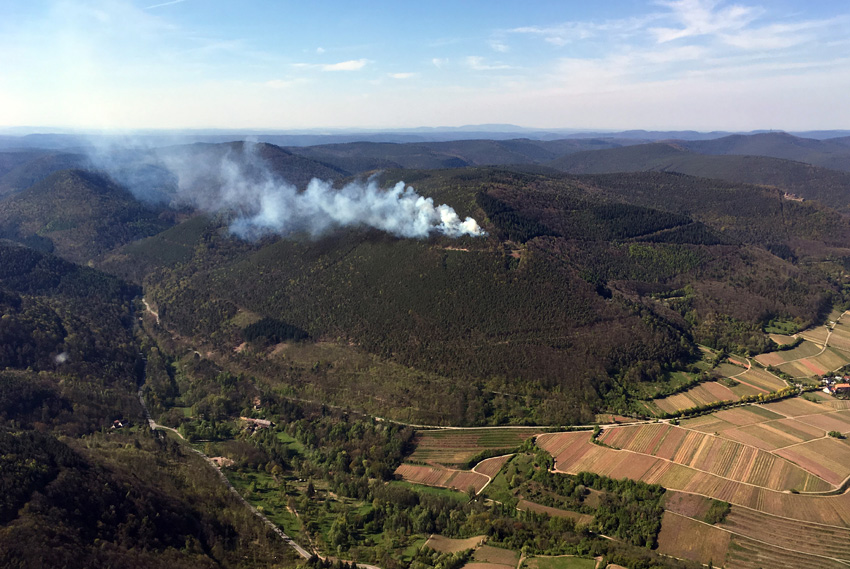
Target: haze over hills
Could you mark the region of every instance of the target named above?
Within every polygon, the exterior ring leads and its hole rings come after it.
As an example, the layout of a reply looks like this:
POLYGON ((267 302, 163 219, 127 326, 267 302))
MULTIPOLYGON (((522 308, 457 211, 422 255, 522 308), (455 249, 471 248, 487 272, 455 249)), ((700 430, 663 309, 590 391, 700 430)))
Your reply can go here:
MULTIPOLYGON (((582 152, 566 155, 548 163, 551 167, 573 174, 592 174, 622 172, 658 171, 677 172, 707 178, 712 178, 743 183, 775 186, 803 198, 818 200, 827 205, 845 211, 850 203, 850 172, 819 167, 802 162, 764 156, 728 154, 703 154, 691 151, 682 142, 659 142, 606 150, 582 152)), ((829 160, 843 165, 850 164, 850 155, 845 159, 833 158, 829 160)))
MULTIPOLYGON (((240 140, 271 143, 280 146, 309 146, 358 142, 395 143, 445 142, 463 140, 507 140, 525 138, 532 140, 594 139, 611 140, 626 144, 636 141, 646 142, 664 140, 708 141, 731 136, 749 136, 757 134, 785 134, 780 131, 739 133, 720 131, 713 132, 632 130, 628 131, 567 129, 533 129, 510 125, 474 125, 463 127, 426 127, 403 129, 371 130, 363 129, 328 129, 277 131, 257 131, 210 129, 201 129, 186 131, 139 131, 131 133, 105 134, 101 131, 93 132, 63 132, 53 129, 23 128, 0 130, 0 149, 70 149, 113 144, 134 145, 149 147, 199 142, 218 143, 240 140)), ((787 133, 797 137, 825 140, 850 136, 850 130, 819 130, 787 133)))
POLYGON ((696 141, 686 141, 681 145, 695 152, 706 154, 725 154, 763 156, 793 160, 827 168, 850 171, 850 137, 844 136, 821 140, 800 137, 785 133, 762 133, 749 136, 741 135, 733 135, 712 140, 696 141))

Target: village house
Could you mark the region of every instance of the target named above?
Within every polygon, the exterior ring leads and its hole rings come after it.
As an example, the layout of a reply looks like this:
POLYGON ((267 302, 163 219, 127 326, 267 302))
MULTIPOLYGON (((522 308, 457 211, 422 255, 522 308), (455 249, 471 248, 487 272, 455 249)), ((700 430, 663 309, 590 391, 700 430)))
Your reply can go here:
POLYGON ((244 429, 249 432, 254 433, 260 430, 270 428, 275 425, 269 420, 249 418, 242 416, 239 419, 245 423, 244 429))

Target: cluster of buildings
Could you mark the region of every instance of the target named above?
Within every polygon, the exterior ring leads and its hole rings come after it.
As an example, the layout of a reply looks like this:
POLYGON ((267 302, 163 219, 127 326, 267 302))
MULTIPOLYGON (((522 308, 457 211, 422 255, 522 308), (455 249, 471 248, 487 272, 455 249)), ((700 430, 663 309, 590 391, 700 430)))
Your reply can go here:
POLYGON ((823 392, 834 396, 841 395, 850 395, 850 376, 846 375, 844 376, 835 376, 831 378, 826 377, 822 380, 823 386, 823 392))

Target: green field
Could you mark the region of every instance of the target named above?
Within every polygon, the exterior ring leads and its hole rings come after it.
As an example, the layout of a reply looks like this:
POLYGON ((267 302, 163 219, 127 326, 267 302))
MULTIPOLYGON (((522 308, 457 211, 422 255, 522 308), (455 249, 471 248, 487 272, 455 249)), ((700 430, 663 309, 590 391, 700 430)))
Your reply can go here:
POLYGON ((529 569, 595 569, 597 560, 570 556, 559 556, 557 557, 533 557, 525 560, 523 567, 529 569))
POLYGON ((423 462, 435 462, 445 465, 459 465, 472 458, 484 451, 508 452, 522 444, 522 442, 536 434, 542 433, 545 429, 530 427, 528 428, 475 429, 453 429, 422 431, 417 434, 416 441, 416 449, 410 458, 414 461, 423 462))

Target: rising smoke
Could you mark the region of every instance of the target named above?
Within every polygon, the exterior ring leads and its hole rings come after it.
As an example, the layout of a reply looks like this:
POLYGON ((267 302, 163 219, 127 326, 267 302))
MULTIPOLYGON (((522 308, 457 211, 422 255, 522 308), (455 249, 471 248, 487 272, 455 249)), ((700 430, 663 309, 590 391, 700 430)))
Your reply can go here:
POLYGON ((258 152, 256 143, 226 145, 196 145, 137 153, 131 164, 126 158, 132 153, 101 153, 96 163, 143 200, 168 201, 177 206, 187 206, 211 213, 232 215, 231 231, 241 238, 254 239, 270 234, 305 234, 319 236, 338 228, 363 226, 374 228, 405 238, 423 238, 436 234, 452 237, 487 235, 471 217, 462 220, 451 206, 435 205, 433 199, 418 195, 413 188, 400 182, 390 189, 382 189, 375 178, 350 183, 335 189, 332 183, 313 178, 303 191, 274 174, 258 152), (120 154, 125 160, 115 160, 120 154))

